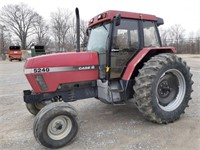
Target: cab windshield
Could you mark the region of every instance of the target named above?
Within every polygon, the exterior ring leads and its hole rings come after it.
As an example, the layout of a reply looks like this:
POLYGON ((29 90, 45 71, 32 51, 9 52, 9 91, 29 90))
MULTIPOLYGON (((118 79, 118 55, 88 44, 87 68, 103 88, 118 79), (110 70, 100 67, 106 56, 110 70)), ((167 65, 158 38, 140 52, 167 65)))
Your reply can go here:
POLYGON ((103 24, 94 28, 93 27, 90 31, 90 34, 88 42, 87 49, 89 51, 103 52, 106 52, 107 42, 108 37, 109 33, 110 23, 109 24, 107 23, 108 24, 103 24))

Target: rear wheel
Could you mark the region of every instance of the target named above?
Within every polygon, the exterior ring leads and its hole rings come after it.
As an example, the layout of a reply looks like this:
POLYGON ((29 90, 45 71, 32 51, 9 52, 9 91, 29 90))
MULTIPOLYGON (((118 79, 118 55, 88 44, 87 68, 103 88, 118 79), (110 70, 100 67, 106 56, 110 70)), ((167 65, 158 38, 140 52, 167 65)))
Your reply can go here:
POLYGON ((77 135, 78 129, 78 116, 76 110, 70 105, 64 102, 55 102, 44 107, 37 115, 35 119, 33 127, 34 131, 34 135, 37 141, 46 147, 51 148, 60 148, 71 142, 75 137, 77 135))
POLYGON ((134 95, 137 108, 139 109, 148 120, 159 123, 167 123, 172 122, 178 119, 188 105, 188 103, 191 98, 192 86, 193 82, 191 79, 192 75, 189 70, 189 68, 183 60, 173 54, 159 54, 149 60, 139 72, 139 76, 135 78, 136 82, 134 86, 135 95, 134 95))

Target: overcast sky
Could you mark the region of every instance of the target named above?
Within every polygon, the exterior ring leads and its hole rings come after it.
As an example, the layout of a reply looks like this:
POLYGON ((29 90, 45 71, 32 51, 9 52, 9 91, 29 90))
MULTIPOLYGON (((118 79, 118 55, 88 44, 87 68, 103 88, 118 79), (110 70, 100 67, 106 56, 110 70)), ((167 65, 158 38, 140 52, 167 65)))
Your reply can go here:
POLYGON ((84 20, 89 20, 93 17, 104 11, 109 10, 116 10, 136 12, 144 13, 153 14, 164 19, 165 23, 164 28, 170 27, 172 25, 177 24, 181 24, 184 29, 186 29, 188 35, 191 32, 200 32, 200 0, 0 0, 0 9, 5 5, 10 4, 17 4, 21 2, 25 3, 31 7, 42 16, 46 19, 50 19, 50 13, 55 11, 59 8, 69 9, 74 12, 75 7, 78 7, 80 12, 80 17, 84 20))

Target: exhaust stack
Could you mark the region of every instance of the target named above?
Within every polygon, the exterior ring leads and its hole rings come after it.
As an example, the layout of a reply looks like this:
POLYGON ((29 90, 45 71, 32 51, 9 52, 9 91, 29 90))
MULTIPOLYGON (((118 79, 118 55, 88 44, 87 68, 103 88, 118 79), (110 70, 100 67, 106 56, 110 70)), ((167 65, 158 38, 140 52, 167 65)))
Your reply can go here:
POLYGON ((77 8, 75 9, 76 17, 76 26, 77 40, 77 48, 76 52, 80 52, 80 22, 79 9, 77 8))

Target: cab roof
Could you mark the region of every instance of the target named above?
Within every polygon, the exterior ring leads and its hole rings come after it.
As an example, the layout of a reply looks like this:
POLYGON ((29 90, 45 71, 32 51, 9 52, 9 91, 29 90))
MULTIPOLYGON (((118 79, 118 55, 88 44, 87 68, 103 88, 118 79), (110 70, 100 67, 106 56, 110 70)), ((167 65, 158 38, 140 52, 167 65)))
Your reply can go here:
MULTIPOLYGON (((109 21, 113 20, 116 15, 120 14, 121 18, 132 19, 141 20, 145 20, 156 21, 154 22, 158 21, 158 18, 154 15, 139 13, 129 12, 121 11, 113 10, 109 10, 107 11, 106 11, 96 16, 89 21, 89 27, 90 27, 97 24, 107 21, 109 21)), ((161 19, 160 17, 159 19, 161 19)))

